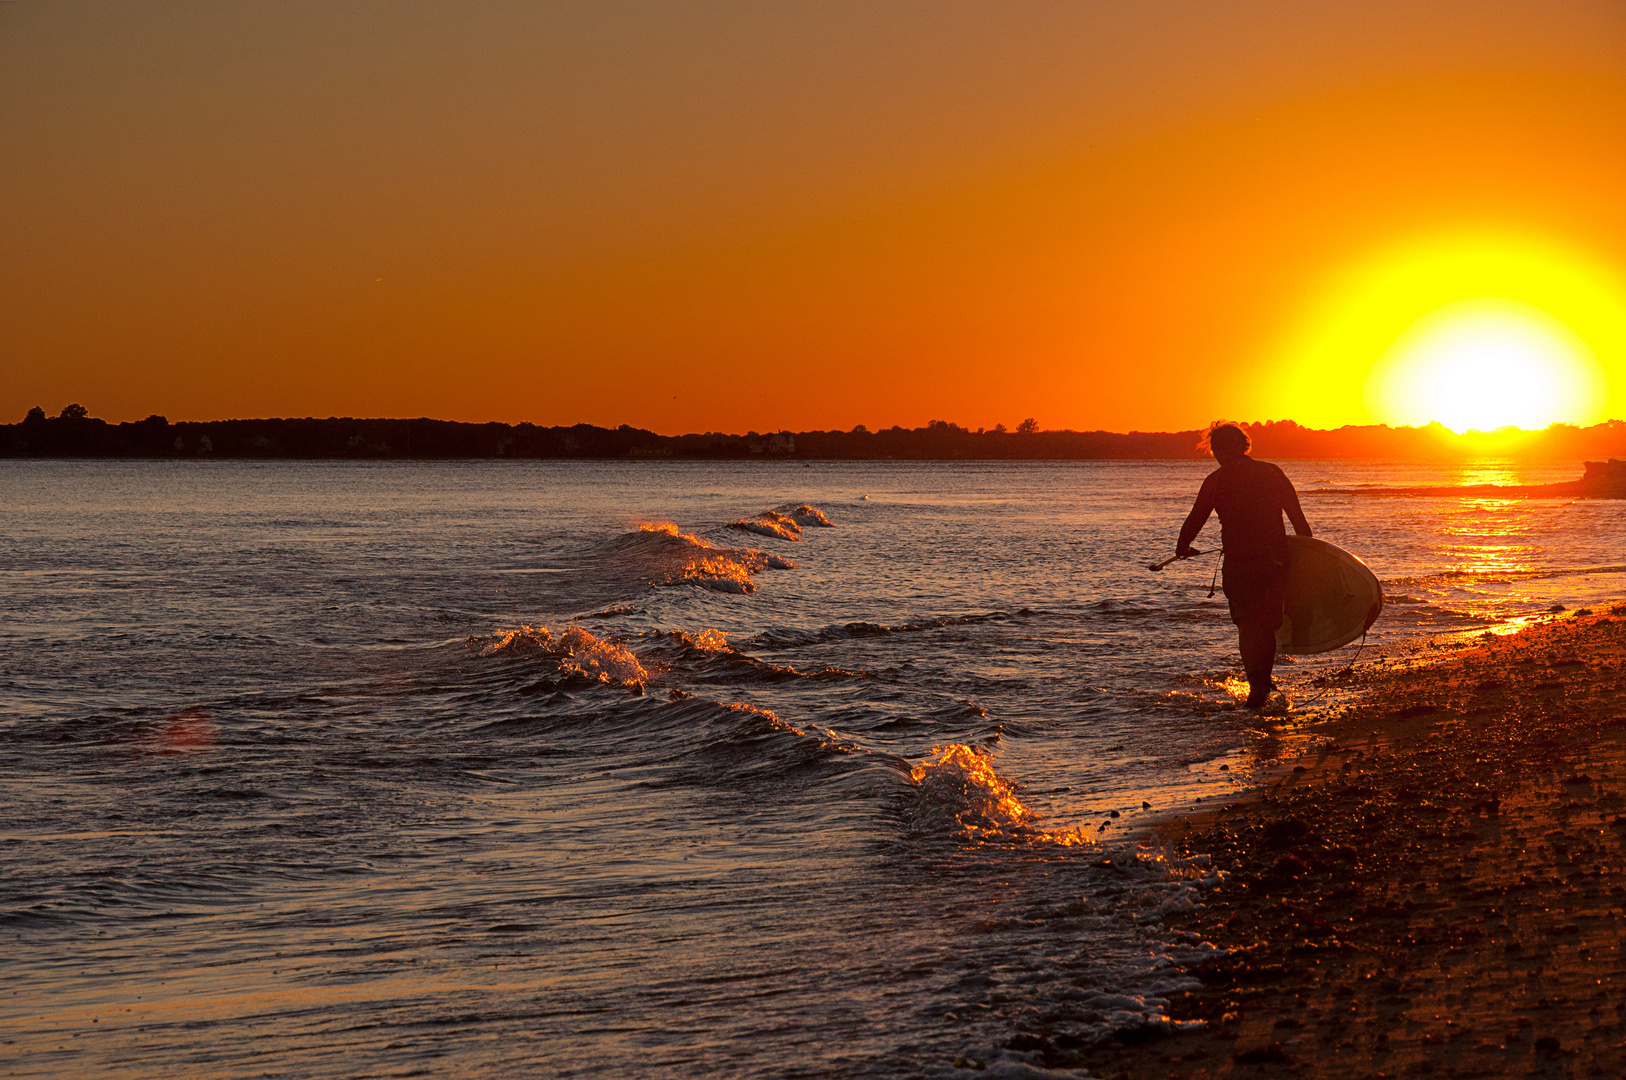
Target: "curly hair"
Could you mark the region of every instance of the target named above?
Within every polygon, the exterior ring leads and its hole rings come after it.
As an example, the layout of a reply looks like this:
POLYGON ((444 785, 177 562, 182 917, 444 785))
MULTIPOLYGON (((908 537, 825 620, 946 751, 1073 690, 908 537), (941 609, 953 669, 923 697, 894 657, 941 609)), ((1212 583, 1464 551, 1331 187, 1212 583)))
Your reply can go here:
POLYGON ((1212 454, 1215 441, 1223 445, 1228 443, 1238 446, 1244 454, 1251 448, 1251 439, 1241 425, 1232 421, 1217 420, 1210 424, 1201 436, 1197 445, 1197 450, 1212 454))

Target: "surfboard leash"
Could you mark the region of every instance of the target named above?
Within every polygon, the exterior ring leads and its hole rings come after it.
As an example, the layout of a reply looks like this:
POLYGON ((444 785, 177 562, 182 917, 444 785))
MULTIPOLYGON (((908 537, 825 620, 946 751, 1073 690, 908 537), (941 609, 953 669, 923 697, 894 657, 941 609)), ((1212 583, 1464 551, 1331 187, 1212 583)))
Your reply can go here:
POLYGON ((1360 643, 1350 661, 1341 669, 1328 678, 1327 682, 1319 692, 1313 696, 1293 704, 1300 705, 1312 703, 1324 696, 1334 687, 1335 681, 1352 670, 1367 642, 1367 631, 1363 631, 1360 643))

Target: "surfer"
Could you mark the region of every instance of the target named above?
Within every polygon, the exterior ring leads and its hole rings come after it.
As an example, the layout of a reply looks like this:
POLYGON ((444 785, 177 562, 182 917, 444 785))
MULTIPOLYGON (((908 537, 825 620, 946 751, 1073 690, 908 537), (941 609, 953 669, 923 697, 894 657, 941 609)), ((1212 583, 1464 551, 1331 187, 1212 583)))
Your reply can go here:
POLYGON ((1191 557, 1191 544, 1213 512, 1218 512, 1222 528, 1222 579, 1232 621, 1237 625, 1241 658, 1250 685, 1247 707, 1258 710, 1269 701, 1276 648, 1276 631, 1282 624, 1287 562, 1287 539, 1281 516, 1285 512, 1298 536, 1312 536, 1294 487, 1278 466, 1249 457, 1251 439, 1237 424, 1217 422, 1209 428, 1199 446, 1208 450, 1220 466, 1204 480, 1192 509, 1182 527, 1176 547, 1177 558, 1191 557))

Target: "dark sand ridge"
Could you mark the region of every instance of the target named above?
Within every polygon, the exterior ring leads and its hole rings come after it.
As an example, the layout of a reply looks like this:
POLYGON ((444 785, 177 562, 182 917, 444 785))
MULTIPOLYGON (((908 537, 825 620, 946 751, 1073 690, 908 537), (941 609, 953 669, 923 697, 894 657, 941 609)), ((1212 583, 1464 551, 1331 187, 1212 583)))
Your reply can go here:
POLYGON ((1600 615, 1584 611, 1441 655, 1351 672, 1361 703, 1315 727, 1332 740, 1250 795, 1162 827, 1162 838, 1184 853, 1208 852, 1229 876, 1196 910, 1170 918, 1171 928, 1200 935, 1230 952, 1194 972, 1204 985, 1169 1002, 1174 1019, 1207 1021, 1203 1030, 1128 1032, 1112 1045, 1073 1049, 1039 1029, 1016 1036, 1013 1048, 1040 1051, 1050 1066, 1084 1067, 1100 1077, 1617 1077, 1626 1075, 1626 642, 1626 603, 1600 615))

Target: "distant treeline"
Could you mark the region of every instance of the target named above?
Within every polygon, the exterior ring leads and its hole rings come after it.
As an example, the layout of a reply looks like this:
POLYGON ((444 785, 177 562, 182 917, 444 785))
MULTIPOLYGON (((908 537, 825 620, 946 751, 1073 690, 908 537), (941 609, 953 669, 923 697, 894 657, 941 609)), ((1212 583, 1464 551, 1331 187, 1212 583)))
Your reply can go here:
MULTIPOLYGON (((53 418, 36 408, 20 423, 0 426, 0 457, 355 459, 619 459, 1076 460, 1194 459, 1204 456, 1197 448, 1200 431, 1114 433, 1041 430, 1030 420, 1014 431, 970 429, 938 420, 920 428, 732 434, 712 433, 666 436, 625 425, 612 429, 583 424, 565 427, 411 419, 293 418, 171 423, 161 415, 115 425, 89 416, 81 406, 71 405, 53 418)), ((1626 456, 1626 423, 1613 421, 1587 428, 1559 425, 1537 432, 1454 433, 1438 425, 1408 427, 1366 426, 1319 430, 1279 421, 1247 425, 1258 456, 1269 459, 1474 460, 1505 457, 1558 461, 1626 456)))

